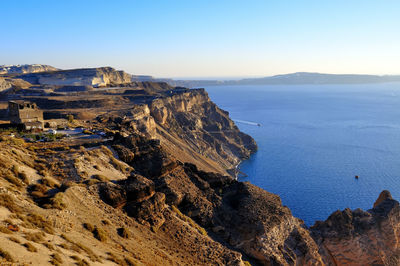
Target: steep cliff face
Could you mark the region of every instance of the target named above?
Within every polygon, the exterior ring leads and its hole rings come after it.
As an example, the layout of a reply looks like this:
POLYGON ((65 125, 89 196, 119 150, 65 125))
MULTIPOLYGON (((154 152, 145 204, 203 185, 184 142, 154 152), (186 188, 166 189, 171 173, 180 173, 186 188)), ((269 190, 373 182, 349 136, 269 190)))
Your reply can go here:
POLYGON ((99 68, 76 69, 68 70, 64 70, 48 72, 27 74, 18 76, 18 77, 27 81, 33 84, 52 85, 61 85, 68 86, 66 85, 77 86, 87 86, 100 87, 111 86, 130 83, 131 81, 131 76, 123 71, 118 71, 110 67, 103 67, 99 68))
POLYGON ((241 132, 229 117, 229 113, 218 108, 210 99, 204 89, 198 89, 181 93, 177 93, 170 96, 154 100, 149 106, 151 114, 159 126, 159 138, 168 145, 167 149, 178 145, 171 143, 170 134, 176 139, 180 139, 185 145, 189 149, 210 159, 226 169, 233 169, 241 160, 249 157, 251 153, 256 151, 257 147, 255 141, 249 136, 241 132))
POLYGON ((388 191, 383 191, 372 209, 365 211, 358 209, 352 211, 349 209, 334 212, 325 222, 317 222, 311 229, 314 237, 320 248, 320 252, 324 258, 324 262, 328 265, 400 265, 400 248, 399 244, 400 236, 400 213, 399 202, 393 200, 388 191))
POLYGON ((55 71, 60 70, 56 68, 48 65, 36 64, 27 64, 25 65, 6 65, 0 66, 0 74, 16 74, 33 73, 55 71))

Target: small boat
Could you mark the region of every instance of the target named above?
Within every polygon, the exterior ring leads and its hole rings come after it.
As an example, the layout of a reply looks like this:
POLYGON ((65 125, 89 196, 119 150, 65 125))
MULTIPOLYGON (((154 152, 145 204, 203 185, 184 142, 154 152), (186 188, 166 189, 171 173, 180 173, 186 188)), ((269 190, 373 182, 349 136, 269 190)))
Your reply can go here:
POLYGON ((355 175, 355 179, 358 179, 360 177, 357 175, 355 175))

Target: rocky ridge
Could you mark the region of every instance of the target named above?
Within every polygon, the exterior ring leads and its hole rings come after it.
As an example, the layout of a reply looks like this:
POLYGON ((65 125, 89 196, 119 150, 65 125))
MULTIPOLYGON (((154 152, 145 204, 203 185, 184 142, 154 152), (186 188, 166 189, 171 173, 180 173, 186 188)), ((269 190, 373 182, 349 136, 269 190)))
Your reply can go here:
POLYGON ((47 72, 33 73, 18 75, 17 77, 22 79, 32 84, 48 85, 79 86, 88 86, 99 87, 114 86, 123 84, 127 84, 131 82, 131 76, 123 71, 118 71, 110 67, 103 67, 99 68, 74 69, 68 70, 58 70, 47 72))
POLYGON ((3 74, 16 74, 33 73, 42 72, 55 71, 60 70, 56 68, 48 65, 36 64, 27 64, 25 65, 4 65, 0 66, 0 75, 3 74))

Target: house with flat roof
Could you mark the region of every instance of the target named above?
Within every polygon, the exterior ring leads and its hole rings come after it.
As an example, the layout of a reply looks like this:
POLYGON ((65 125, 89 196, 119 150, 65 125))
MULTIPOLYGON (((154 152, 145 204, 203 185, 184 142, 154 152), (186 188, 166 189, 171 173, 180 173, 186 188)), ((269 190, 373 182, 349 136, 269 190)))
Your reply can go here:
POLYGON ((28 102, 24 101, 8 101, 8 111, 9 119, 12 124, 16 124, 23 125, 25 130, 43 130, 43 111, 39 109, 35 103, 28 102))

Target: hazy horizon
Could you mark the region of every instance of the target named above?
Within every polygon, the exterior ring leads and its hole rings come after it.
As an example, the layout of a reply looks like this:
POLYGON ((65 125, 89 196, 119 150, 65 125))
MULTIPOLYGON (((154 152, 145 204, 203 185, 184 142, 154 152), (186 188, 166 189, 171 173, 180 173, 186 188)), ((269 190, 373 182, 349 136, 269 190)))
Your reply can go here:
POLYGON ((377 2, 372 0, 362 1, 344 1, 324 2, 311 0, 287 2, 281 1, 194 1, 107 1, 32 1, 22 0, 2 2, 3 19, 8 25, 2 29, 6 40, 0 43, 1 54, 0 63, 7 65, 41 63, 65 69, 72 68, 111 66, 136 75, 150 75, 161 78, 201 79, 262 77, 295 72, 315 72, 319 73, 393 75, 400 73, 400 35, 398 31, 399 25, 400 2, 392 0, 377 2))

